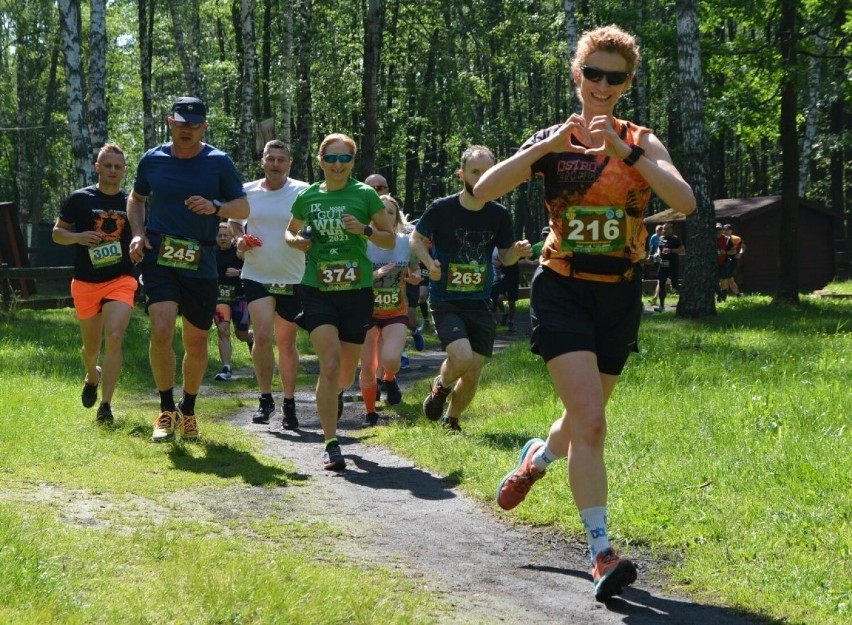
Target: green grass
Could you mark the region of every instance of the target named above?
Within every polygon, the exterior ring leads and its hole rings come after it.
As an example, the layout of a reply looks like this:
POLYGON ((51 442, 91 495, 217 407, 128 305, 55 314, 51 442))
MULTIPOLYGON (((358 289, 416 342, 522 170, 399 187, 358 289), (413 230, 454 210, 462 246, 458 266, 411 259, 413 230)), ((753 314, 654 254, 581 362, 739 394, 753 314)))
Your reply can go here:
POLYGON ((832 293, 843 294, 848 295, 852 295, 852 280, 848 280, 846 281, 834 281, 828 284, 823 289, 832 293))
MULTIPOLYGON (((147 321, 136 311, 124 343, 125 365, 113 405, 118 424, 112 430, 95 427, 93 411, 80 408, 79 395, 83 372, 79 359, 79 334, 72 310, 40 312, 22 311, 0 319, 0 361, 3 365, 0 429, 0 623, 30 624, 57 623, 166 623, 432 623, 437 608, 433 600, 395 570, 351 564, 338 551, 339 530, 310 519, 295 518, 285 503, 306 479, 293 465, 261 455, 258 442, 218 418, 238 409, 238 400, 202 398, 204 441, 194 444, 153 445, 149 440, 158 405, 147 358, 147 321), (270 496, 275 515, 268 517, 269 506, 251 506, 259 488, 270 496), (237 507, 236 513, 210 511, 210 501, 237 507)), ((236 367, 249 366, 247 350, 235 347, 236 367)), ((211 335, 211 355, 215 355, 215 338, 211 335)), ((217 368, 215 358, 211 358, 211 375, 217 368)))
MULTIPOLYGON (((623 551, 642 548, 677 563, 668 572, 678 587, 700 598, 795 623, 846 623, 852 614, 852 584, 848 564, 852 559, 852 431, 852 303, 806 297, 797 311, 770 306, 768 297, 735 298, 722 305, 716 318, 700 322, 680 320, 670 313, 645 317, 640 336, 640 353, 631 358, 608 408, 607 464, 610 481, 609 503, 612 538, 623 551)), ((521 342, 496 355, 486 367, 479 392, 462 421, 465 435, 450 437, 420 416, 418 399, 429 391, 425 380, 405 401, 402 423, 370 433, 375 442, 385 444, 457 482, 471 495, 493 504, 496 485, 516 461, 519 448, 532 436, 544 437, 561 408, 543 364, 521 342)), ((505 518, 538 526, 552 526, 580 540, 584 534, 565 479, 565 463, 560 463, 537 485, 525 503, 505 518)))
MULTIPOLYGON (((148 443, 157 403, 147 358, 147 322, 137 310, 125 341, 125 366, 114 405, 118 427, 99 430, 79 404, 81 370, 77 325, 70 310, 42 312, 21 311, 0 319, 0 360, 4 365, 0 449, 0 623, 423 623, 435 620, 435 602, 393 570, 357 567, 338 554, 339 530, 311 519, 295 518, 285 502, 305 481, 291 464, 262 456, 257 442, 218 418, 239 408, 239 399, 202 400, 204 442, 158 446, 148 443), (260 490, 276 501, 273 519, 241 501, 241 494, 260 490), (238 515, 218 514, 199 506, 210 495, 242 510, 238 515)), ((698 322, 678 319, 671 313, 644 318, 639 353, 631 358, 608 409, 607 461, 610 475, 610 518, 614 542, 627 553, 643 550, 673 563, 667 572, 679 590, 704 601, 724 604, 789 623, 847 623, 852 612, 852 585, 847 570, 852 557, 852 468, 849 454, 852 357, 852 301, 805 297, 798 309, 770 306, 768 298, 746 296, 723 303, 716 318, 698 322)), ((497 483, 515 462, 519 448, 532 436, 543 436, 561 409, 544 366, 522 341, 497 354, 486 367, 479 393, 462 420, 465 434, 450 437, 419 413, 431 375, 406 394, 393 426, 363 432, 365 440, 383 444, 452 479, 474 497, 492 503, 497 483)), ((513 522, 552 527, 580 540, 583 534, 560 462, 513 513, 494 512, 513 522)), ((226 393, 254 388, 250 378, 219 387, 226 393)), ((249 367, 246 348, 235 344, 234 367, 249 367)), ((218 368, 212 335, 210 375, 218 368)), ((312 376, 302 376, 300 388, 313 386, 312 376)), ((300 336, 300 350, 311 353, 306 337, 300 336)))

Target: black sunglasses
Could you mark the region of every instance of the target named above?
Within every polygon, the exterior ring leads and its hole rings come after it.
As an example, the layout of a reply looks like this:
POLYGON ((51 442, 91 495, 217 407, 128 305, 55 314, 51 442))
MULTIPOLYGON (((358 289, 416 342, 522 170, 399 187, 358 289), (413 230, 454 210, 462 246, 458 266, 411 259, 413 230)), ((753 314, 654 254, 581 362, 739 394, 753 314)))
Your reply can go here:
POLYGON ((589 80, 596 83, 601 81, 605 76, 609 85, 614 86, 621 85, 626 81, 630 74, 629 72, 619 71, 605 71, 595 67, 585 65, 581 65, 581 70, 585 79, 589 80))
POLYGON ((337 154, 328 153, 321 156, 324 162, 332 164, 338 162, 338 161, 343 164, 346 164, 352 161, 354 157, 352 154, 345 153, 337 154))

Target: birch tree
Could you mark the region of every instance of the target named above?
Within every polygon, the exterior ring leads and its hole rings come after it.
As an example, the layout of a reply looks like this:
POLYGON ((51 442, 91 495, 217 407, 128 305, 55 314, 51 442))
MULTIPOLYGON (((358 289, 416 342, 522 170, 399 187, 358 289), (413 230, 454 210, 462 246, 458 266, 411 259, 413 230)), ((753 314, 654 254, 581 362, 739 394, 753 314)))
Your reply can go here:
MULTIPOLYGON (((47 85, 46 96, 41 122, 42 127, 46 133, 49 129, 50 119, 55 107, 54 97, 57 90, 56 87, 60 42, 58 35, 51 47, 49 76, 47 85)), ((31 186, 32 200, 31 209, 29 215, 31 225, 35 227, 42 221, 45 191, 45 180, 41 177, 38 183, 31 186)), ((49 164, 49 155, 50 141, 43 140, 39 142, 34 165, 35 171, 44 172, 49 164)), ((37 253, 38 238, 34 237, 30 247, 37 253)))
POLYGON ((799 304, 798 286, 798 264, 799 198, 798 194, 799 150, 797 135, 797 44, 797 23, 798 13, 796 0, 781 0, 779 28, 779 36, 782 67, 780 135, 782 156, 782 199, 780 235, 778 284, 773 303, 786 304, 799 304))
POLYGON ((105 91, 106 73, 107 40, 106 29, 106 0, 90 0, 89 58, 88 99, 88 118, 90 125, 91 140, 93 153, 92 161, 96 160, 97 151, 108 141, 107 111, 105 91))
POLYGON ((85 96, 82 67, 83 63, 80 43, 81 23, 80 4, 75 0, 58 0, 62 38, 62 50, 64 58, 69 126, 71 138, 71 148, 80 186, 92 184, 95 180, 91 143, 85 111, 85 96))
POLYGON ((153 40, 154 12, 155 0, 138 0, 138 33, 140 64, 140 74, 142 101, 143 133, 144 146, 146 150, 156 146, 156 138, 153 111, 152 86, 151 87, 152 75, 153 40))
POLYGON ((377 88, 381 41, 381 33, 380 20, 382 8, 382 0, 369 0, 367 14, 364 20, 364 49, 362 87, 362 94, 364 113, 364 124, 360 155, 360 163, 362 179, 375 171, 376 148, 378 130, 377 95, 377 88))
POLYGON ((279 13, 280 27, 282 35, 279 39, 280 47, 279 51, 281 60, 281 96, 280 113, 281 119, 278 134, 289 146, 292 142, 291 129, 292 102, 293 92, 292 86, 293 64, 293 0, 281 0, 279 4, 279 13))
POLYGON ((684 177, 691 185, 696 196, 697 210, 688 217, 687 253, 684 264, 684 281, 681 287, 677 315, 696 318, 715 314, 714 295, 717 279, 713 238, 714 207, 709 192, 709 170, 703 94, 697 0, 676 0, 679 82, 679 94, 683 134, 684 177))
MULTIPOLYGON (((574 0, 564 0, 565 31, 568 51, 568 60, 572 59, 576 51, 579 37, 575 11, 574 0)), ((576 95, 573 81, 569 79, 567 82, 567 100, 569 103, 569 110, 579 113, 581 109, 579 100, 576 95)))
POLYGON ((312 0, 297 0, 299 10, 299 39, 297 63, 298 85, 297 131, 297 139, 292 166, 293 177, 313 183, 313 152, 311 142, 313 127, 312 121, 311 82, 312 0))
POLYGON ((254 35, 254 5, 252 0, 241 0, 241 17, 240 21, 243 44, 243 58, 241 83, 241 130, 238 145, 238 154, 237 159, 241 173, 247 175, 250 161, 253 160, 252 149, 254 137, 252 115, 252 107, 254 96, 254 78, 255 58, 254 35))
POLYGON ((182 67, 187 91, 187 95, 202 98, 202 79, 197 50, 200 46, 200 34, 198 24, 200 11, 197 0, 190 0, 189 5, 190 19, 185 19, 181 9, 186 5, 180 0, 169 0, 169 5, 172 18, 172 32, 175 45, 182 67))

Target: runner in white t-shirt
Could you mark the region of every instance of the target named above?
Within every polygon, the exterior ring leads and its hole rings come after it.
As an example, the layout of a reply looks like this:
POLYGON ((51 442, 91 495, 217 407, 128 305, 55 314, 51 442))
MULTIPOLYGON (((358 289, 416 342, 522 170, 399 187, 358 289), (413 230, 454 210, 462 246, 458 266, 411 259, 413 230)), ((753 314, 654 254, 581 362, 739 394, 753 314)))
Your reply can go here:
POLYGON ((250 216, 244 220, 231 220, 230 224, 237 241, 237 248, 245 254, 242 275, 245 294, 254 331, 253 363, 260 392, 259 406, 252 418, 253 423, 267 423, 276 410, 272 392, 272 383, 275 361, 272 341, 274 337, 278 350, 278 364, 283 393, 282 409, 284 429, 298 429, 294 395, 299 358, 296 346, 296 318, 302 311, 297 288, 302 279, 305 265, 304 252, 284 244, 284 232, 291 218, 291 207, 298 193, 309 184, 288 178, 291 161, 290 147, 282 141, 272 140, 266 144, 261 161, 266 177, 244 184, 250 207, 250 216))

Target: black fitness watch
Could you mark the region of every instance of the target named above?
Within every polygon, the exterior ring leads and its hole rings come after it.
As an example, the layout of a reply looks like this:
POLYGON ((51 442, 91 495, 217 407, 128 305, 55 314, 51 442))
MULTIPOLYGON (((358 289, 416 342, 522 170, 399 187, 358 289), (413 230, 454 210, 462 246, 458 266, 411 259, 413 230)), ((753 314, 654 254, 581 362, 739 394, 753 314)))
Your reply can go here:
POLYGON ((373 234, 373 230, 371 226, 367 224, 364 228, 364 236, 368 238, 373 234))
POLYGON ((630 144, 631 151, 629 155, 622 160, 628 166, 633 166, 645 152, 645 150, 639 146, 634 144, 630 144))
POLYGON ((218 215, 222 207, 222 204, 220 200, 216 199, 212 200, 212 202, 215 208, 214 215, 218 215))

